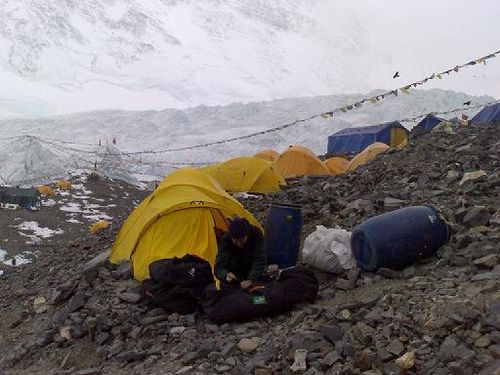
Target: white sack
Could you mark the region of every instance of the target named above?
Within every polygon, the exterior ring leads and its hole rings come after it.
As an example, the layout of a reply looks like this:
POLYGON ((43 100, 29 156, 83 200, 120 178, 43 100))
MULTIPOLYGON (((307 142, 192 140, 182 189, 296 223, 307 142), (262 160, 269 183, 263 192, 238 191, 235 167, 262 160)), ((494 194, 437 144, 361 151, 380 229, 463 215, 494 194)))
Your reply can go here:
POLYGON ((351 251, 351 247, 350 243, 351 237, 351 232, 341 229, 329 228, 319 225, 313 233, 306 237, 302 254, 304 262, 316 268, 332 273, 340 273, 345 270, 355 267, 356 263, 351 251))

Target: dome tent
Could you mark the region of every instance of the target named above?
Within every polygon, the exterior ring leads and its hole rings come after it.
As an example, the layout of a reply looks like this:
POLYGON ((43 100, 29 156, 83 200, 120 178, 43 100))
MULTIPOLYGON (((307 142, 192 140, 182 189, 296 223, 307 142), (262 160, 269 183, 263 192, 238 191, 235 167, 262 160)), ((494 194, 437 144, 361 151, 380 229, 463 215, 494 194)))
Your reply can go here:
POLYGON ((379 154, 386 151, 391 148, 384 143, 379 142, 375 142, 367 147, 360 153, 353 158, 349 163, 349 164, 345 170, 349 172, 354 170, 360 166, 364 165, 373 159, 379 154))
POLYGON ((285 150, 280 156, 276 163, 277 168, 285 178, 304 176, 318 176, 331 175, 331 173, 321 160, 308 148, 298 145, 294 145, 285 150))
POLYGON ((344 173, 350 161, 346 159, 341 157, 332 157, 328 159, 323 162, 330 171, 332 175, 338 175, 344 173))
POLYGON ((276 151, 271 149, 264 149, 255 154, 254 157, 273 162, 277 160, 278 159, 280 154, 276 151))
POLYGON ((260 193, 265 194, 280 191, 280 186, 287 185, 283 177, 272 162, 267 161, 254 157, 238 157, 213 165, 207 167, 203 170, 214 178, 221 186, 225 190, 229 192, 239 192, 260 193))
POLYGON ((149 277, 149 264, 157 260, 168 258, 181 257, 190 254, 203 258, 213 267, 217 251, 217 236, 226 231, 230 218, 238 216, 247 218, 251 224, 261 227, 254 217, 235 199, 228 194, 209 176, 199 170, 188 168, 181 168, 168 175, 161 183, 157 189, 140 203, 132 212, 123 225, 115 241, 109 260, 113 263, 117 263, 121 261, 130 261, 135 279, 141 281, 149 277))

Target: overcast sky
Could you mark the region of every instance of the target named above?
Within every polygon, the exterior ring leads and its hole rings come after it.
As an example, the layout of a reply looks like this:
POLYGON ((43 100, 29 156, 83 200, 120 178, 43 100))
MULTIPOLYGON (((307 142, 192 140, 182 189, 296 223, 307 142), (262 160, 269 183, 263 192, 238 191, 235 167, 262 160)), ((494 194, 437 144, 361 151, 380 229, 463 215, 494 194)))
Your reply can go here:
MULTIPOLYGON (((498 19, 500 12, 500 0, 363 0, 349 1, 331 0, 318 7, 315 16, 325 28, 338 29, 338 22, 358 22, 366 28, 370 39, 370 47, 374 62, 370 82, 373 88, 390 88, 395 86, 396 80, 392 80, 392 73, 399 70, 401 77, 398 82, 405 83, 421 79, 433 72, 446 69, 496 51, 500 50, 500 23, 498 19)), ((437 80, 422 88, 430 88, 434 87, 466 92, 470 94, 488 94, 500 99, 500 56, 487 61, 487 65, 469 67, 442 80, 437 80)))

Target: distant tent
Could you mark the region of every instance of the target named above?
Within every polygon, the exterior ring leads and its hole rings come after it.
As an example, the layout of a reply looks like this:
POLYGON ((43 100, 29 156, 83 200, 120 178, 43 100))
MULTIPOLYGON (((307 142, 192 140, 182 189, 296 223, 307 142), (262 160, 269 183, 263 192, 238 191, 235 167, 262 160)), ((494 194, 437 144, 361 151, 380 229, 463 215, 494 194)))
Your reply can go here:
POLYGON ((237 192, 260 193, 265 194, 279 191, 281 186, 287 185, 282 176, 277 169, 274 163, 254 157, 237 157, 221 163, 202 168, 205 172, 213 177, 221 186, 225 190, 229 192, 237 192))
POLYGON ((402 126, 399 122, 395 121, 373 126, 343 129, 328 137, 328 142, 327 155, 344 155, 357 154, 374 142, 381 142, 391 147, 396 147, 402 143, 407 138, 409 133, 407 129, 402 126))
POLYGON ((46 185, 39 185, 37 189, 40 193, 40 194, 48 196, 54 196, 55 194, 54 190, 50 187, 46 185))
POLYGON ((301 176, 315 176, 332 175, 328 169, 324 164, 312 151, 305 147, 298 145, 294 145, 285 150, 280 156, 276 163, 277 168, 285 178, 301 176))
POLYGON ((424 134, 431 132, 434 128, 444 120, 432 114, 428 114, 412 129, 411 134, 413 137, 417 137, 424 134))
POLYGON ((344 173, 350 161, 346 159, 341 157, 332 157, 328 159, 323 162, 330 171, 332 175, 338 175, 344 173))
POLYGON ((253 225, 260 226, 254 217, 235 199, 219 187, 217 183, 209 176, 199 170, 188 168, 181 168, 168 175, 161 183, 158 188, 140 203, 132 212, 123 225, 112 248, 112 253, 109 259, 113 264, 122 261, 130 261, 135 279, 142 281, 149 276, 149 264, 157 260, 168 258, 182 257, 188 253, 206 259, 213 267, 217 250, 218 237, 227 230, 230 218, 238 216, 247 218, 253 225))
POLYGON ((276 161, 279 157, 280 154, 276 151, 271 149, 264 149, 255 154, 254 157, 269 161, 276 161))
POLYGON ((352 171, 360 166, 364 165, 373 159, 378 155, 390 149, 390 147, 384 143, 379 142, 375 142, 367 147, 367 148, 357 155, 352 159, 347 167, 347 171, 352 171))
POLYGON ((35 188, 26 188, 4 187, 0 187, 0 203, 7 204, 15 204, 28 209, 35 207, 40 207, 41 203, 40 196, 40 192, 35 188))
POLYGON ((64 180, 59 180, 56 184, 57 187, 61 190, 70 190, 72 189, 72 185, 69 181, 62 179, 64 180))
POLYGON ((493 104, 485 107, 471 119, 471 123, 487 124, 496 123, 500 123, 500 101, 499 103, 493 104))

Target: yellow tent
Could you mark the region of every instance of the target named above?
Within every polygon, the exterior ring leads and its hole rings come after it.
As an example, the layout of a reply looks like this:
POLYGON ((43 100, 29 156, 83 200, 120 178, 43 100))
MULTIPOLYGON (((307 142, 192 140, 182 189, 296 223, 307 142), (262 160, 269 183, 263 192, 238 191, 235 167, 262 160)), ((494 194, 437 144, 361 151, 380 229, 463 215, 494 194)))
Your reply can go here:
POLYGON ((56 185, 60 190, 71 190, 72 188, 72 184, 68 181, 63 179, 57 182, 56 185))
POLYGON ((367 147, 361 152, 352 159, 347 167, 346 171, 352 171, 356 169, 356 168, 365 164, 376 157, 379 154, 387 151, 390 147, 384 143, 379 142, 375 142, 367 147))
POLYGON ((332 175, 328 169, 323 163, 312 151, 305 147, 296 145, 290 147, 282 153, 276 163, 277 168, 285 178, 300 176, 321 175, 332 175))
POLYGON ((332 157, 324 161, 324 163, 331 173, 333 175, 338 175, 344 173, 345 173, 347 167, 350 161, 346 159, 341 157, 332 157))
POLYGON ((254 157, 273 162, 277 160, 278 159, 280 155, 277 151, 270 149, 264 149, 255 154, 254 157))
POLYGON ((279 191, 281 186, 286 185, 285 181, 273 163, 254 157, 239 157, 214 165, 203 168, 204 172, 212 176, 221 186, 225 191, 232 192, 269 193, 279 191))
POLYGON ((189 253, 206 259, 213 267, 217 251, 217 237, 227 230, 228 218, 238 216, 247 218, 253 225, 260 226, 256 220, 238 201, 222 190, 212 178, 199 170, 188 168, 182 168, 173 172, 164 179, 156 190, 139 204, 129 216, 123 225, 113 246, 109 260, 113 263, 117 263, 121 261, 130 261, 132 266, 135 279, 141 281, 149 277, 149 264, 157 260, 166 258, 181 257, 189 253))
POLYGON ((48 186, 46 185, 41 185, 36 189, 38 190, 40 194, 48 196, 54 196, 55 194, 54 190, 48 186))

